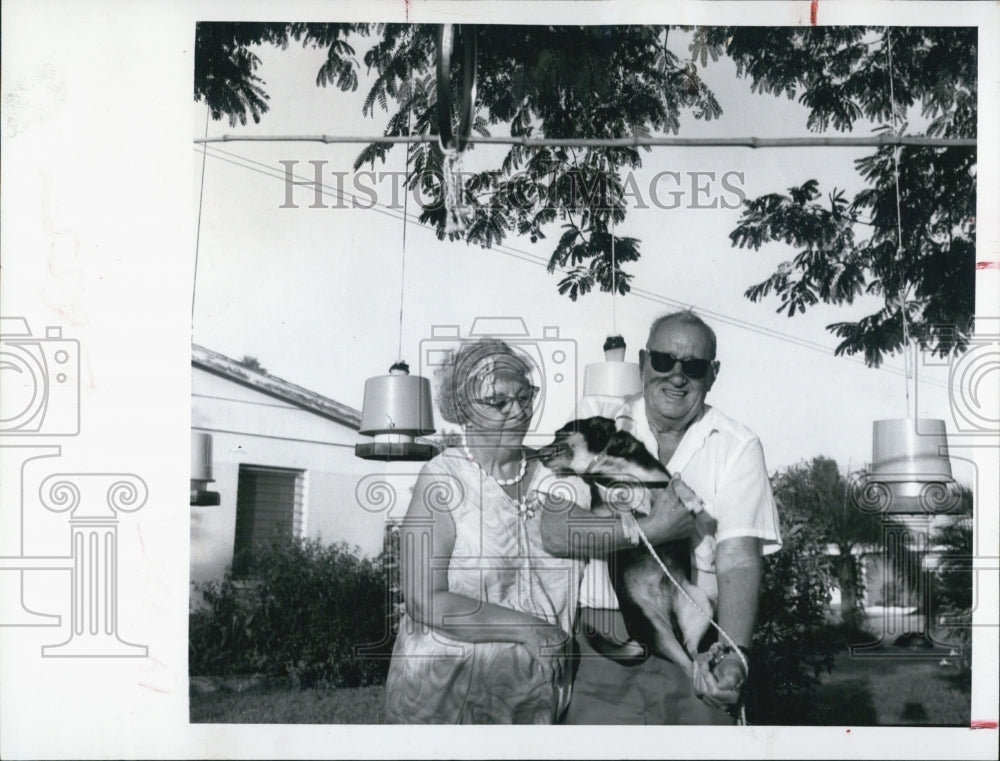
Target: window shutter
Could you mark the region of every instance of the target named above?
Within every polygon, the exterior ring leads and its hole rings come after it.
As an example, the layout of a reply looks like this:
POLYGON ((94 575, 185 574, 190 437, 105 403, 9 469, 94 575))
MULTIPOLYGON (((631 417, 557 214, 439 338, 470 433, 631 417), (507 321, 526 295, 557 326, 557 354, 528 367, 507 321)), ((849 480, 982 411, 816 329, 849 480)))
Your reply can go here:
POLYGON ((243 553, 268 544, 279 536, 296 537, 301 535, 303 510, 304 480, 302 471, 246 465, 241 465, 239 471, 234 556, 238 558, 243 553))

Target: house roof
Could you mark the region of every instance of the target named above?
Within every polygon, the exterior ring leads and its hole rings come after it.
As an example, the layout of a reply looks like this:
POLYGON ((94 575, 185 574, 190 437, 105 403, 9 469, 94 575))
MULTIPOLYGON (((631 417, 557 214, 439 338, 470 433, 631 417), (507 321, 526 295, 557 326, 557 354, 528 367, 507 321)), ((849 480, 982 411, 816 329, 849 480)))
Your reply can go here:
POLYGON ((231 358, 192 343, 192 365, 240 384, 282 400, 356 430, 360 428, 361 412, 353 408, 330 399, 310 390, 264 372, 255 371, 241 365, 231 358))

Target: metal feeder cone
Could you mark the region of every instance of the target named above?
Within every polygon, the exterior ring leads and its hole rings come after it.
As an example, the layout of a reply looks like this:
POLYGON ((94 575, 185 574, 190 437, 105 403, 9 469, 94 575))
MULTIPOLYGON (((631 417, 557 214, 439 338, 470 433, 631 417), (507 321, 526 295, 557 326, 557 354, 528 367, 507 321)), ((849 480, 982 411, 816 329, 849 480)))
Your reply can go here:
POLYGON ((401 360, 391 367, 388 375, 372 377, 366 380, 360 434, 374 436, 374 443, 356 444, 355 455, 364 459, 390 461, 422 461, 431 459, 439 451, 433 445, 414 442, 415 437, 435 432, 429 380, 420 376, 409 376, 409 366, 401 360))
POLYGON ((640 369, 638 363, 624 362, 626 343, 621 335, 609 335, 604 344, 605 362, 588 364, 585 369, 583 392, 584 396, 614 397, 620 399, 639 393, 642 389, 640 369))
POLYGON ((217 492, 209 491, 206 487, 215 480, 213 476, 213 456, 212 435, 207 433, 192 432, 190 491, 190 506, 216 506, 221 504, 221 495, 217 492))
POLYGON ((947 449, 946 423, 941 419, 905 418, 873 421, 873 449, 872 468, 867 480, 884 486, 888 491, 889 502, 885 512, 893 514, 938 514, 951 512, 958 505, 961 494, 953 477, 947 449))

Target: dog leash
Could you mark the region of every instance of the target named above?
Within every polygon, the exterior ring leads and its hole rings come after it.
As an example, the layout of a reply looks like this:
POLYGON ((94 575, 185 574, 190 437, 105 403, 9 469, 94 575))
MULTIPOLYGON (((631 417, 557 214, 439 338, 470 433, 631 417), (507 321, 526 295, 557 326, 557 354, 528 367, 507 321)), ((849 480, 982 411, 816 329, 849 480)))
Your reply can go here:
MULTIPOLYGON (((744 669, 746 676, 744 684, 749 677, 749 662, 739 647, 728 633, 715 622, 710 614, 703 609, 686 591, 681 584, 677 581, 663 562, 639 525, 633 522, 632 529, 637 533, 660 568, 668 579, 680 592, 703 616, 719 633, 725 639, 732 651, 736 653, 744 669)), ((665 481, 638 481, 644 488, 667 487, 673 482, 673 477, 665 481)), ((741 704, 738 719, 738 725, 748 725, 745 706, 741 704)), ((591 473, 595 467, 606 459, 603 453, 596 456, 587 469, 591 473)))
MULTIPOLYGON (((702 608, 686 591, 680 583, 676 580, 657 553, 640 526, 636 525, 635 527, 641 539, 667 578, 681 593, 706 619, 719 633, 737 655, 744 668, 746 676, 744 683, 749 679, 749 663, 740 648, 725 630, 715 623, 711 615, 702 608)), ((748 725, 745 706, 741 704, 738 719, 738 725, 748 725)))

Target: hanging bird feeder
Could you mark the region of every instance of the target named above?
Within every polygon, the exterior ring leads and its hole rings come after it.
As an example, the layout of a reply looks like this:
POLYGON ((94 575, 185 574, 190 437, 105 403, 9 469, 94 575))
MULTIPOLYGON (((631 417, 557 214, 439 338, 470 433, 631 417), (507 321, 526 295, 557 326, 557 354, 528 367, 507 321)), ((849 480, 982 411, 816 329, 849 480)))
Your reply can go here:
POLYGON ((456 151, 460 153, 465 150, 472 128, 477 87, 477 48, 476 27, 472 25, 461 25, 443 24, 438 27, 437 38, 437 63, 436 78, 438 137, 442 152, 456 151), (459 37, 462 43, 462 98, 458 105, 459 117, 458 134, 454 132, 452 124, 453 101, 451 87, 454 48, 459 37))
MULTIPOLYGON (((918 346, 911 338, 907 312, 909 287, 905 287, 899 294, 905 368, 906 418, 878 420, 873 423, 873 453, 871 471, 862 479, 862 507, 873 507, 887 514, 929 516, 950 512, 960 504, 961 491, 953 477, 947 450, 946 426, 944 420, 918 417, 915 405, 911 406, 910 387, 918 346)), ((901 221, 898 158, 898 147, 893 147, 897 227, 897 248, 900 255, 904 249, 903 234, 901 221)), ((894 127, 896 120, 896 106, 892 85, 892 53, 891 38, 887 38, 890 96, 894 127)))
POLYGON ((476 26, 472 25, 459 25, 445 24, 438 27, 437 44, 437 76, 436 83, 437 115, 439 146, 442 156, 442 186, 444 197, 445 219, 444 231, 448 235, 463 235, 471 223, 470 209, 463 202, 464 193, 462 159, 472 129, 476 97, 477 57, 476 26), (454 46, 459 35, 462 41, 463 56, 462 67, 462 98, 458 105, 459 118, 457 135, 452 124, 453 99, 451 92, 454 46))
POLYGON ((438 451, 433 445, 415 442, 415 437, 435 432, 429 380, 423 377, 409 375, 409 366, 400 360, 390 368, 389 374, 370 378, 366 380, 360 434, 374 436, 374 443, 356 444, 355 455, 364 459, 395 461, 401 460, 418 461, 431 459, 438 451))
POLYGON ((610 403, 620 404, 625 398, 641 392, 642 388, 641 373, 638 363, 625 362, 626 343, 623 337, 615 331, 616 324, 617 268, 615 241, 615 222, 613 212, 610 218, 612 280, 611 296, 612 308, 612 333, 607 336, 603 346, 605 362, 588 364, 585 369, 583 389, 583 397, 590 400, 596 405, 598 410, 610 403))
POLYGON ((881 504, 884 512, 891 514, 921 514, 932 515, 952 512, 958 505, 961 497, 961 491, 953 477, 947 450, 945 421, 938 419, 918 418, 876 420, 873 425, 873 453, 871 470, 866 479, 870 483, 877 484, 882 495, 881 504))
MULTIPOLYGON (((374 437, 374 442, 355 445, 355 454, 362 459, 392 461, 425 461, 435 456, 440 450, 432 444, 415 442, 415 437, 435 433, 429 381, 422 376, 410 376, 408 363, 400 359, 391 366, 387 375, 373 377, 366 380, 360 434, 374 437)), ((402 336, 405 288, 406 227, 408 222, 408 192, 404 195, 399 322, 399 357, 402 353, 402 336)), ((408 173, 410 164, 408 145, 405 166, 408 173)), ((408 113, 407 134, 410 133, 411 106, 408 113)), ((410 70, 410 90, 413 91, 413 74, 410 70)))
POLYGON ((221 504, 221 496, 219 492, 211 491, 207 488, 210 483, 214 482, 213 471, 213 442, 211 434, 207 433, 192 432, 191 441, 190 506, 217 506, 221 504))
POLYGON ((642 390, 642 382, 638 363, 625 362, 626 343, 621 335, 608 335, 603 346, 605 362, 588 364, 585 369, 583 389, 583 396, 601 396, 622 398, 634 395, 642 390))

